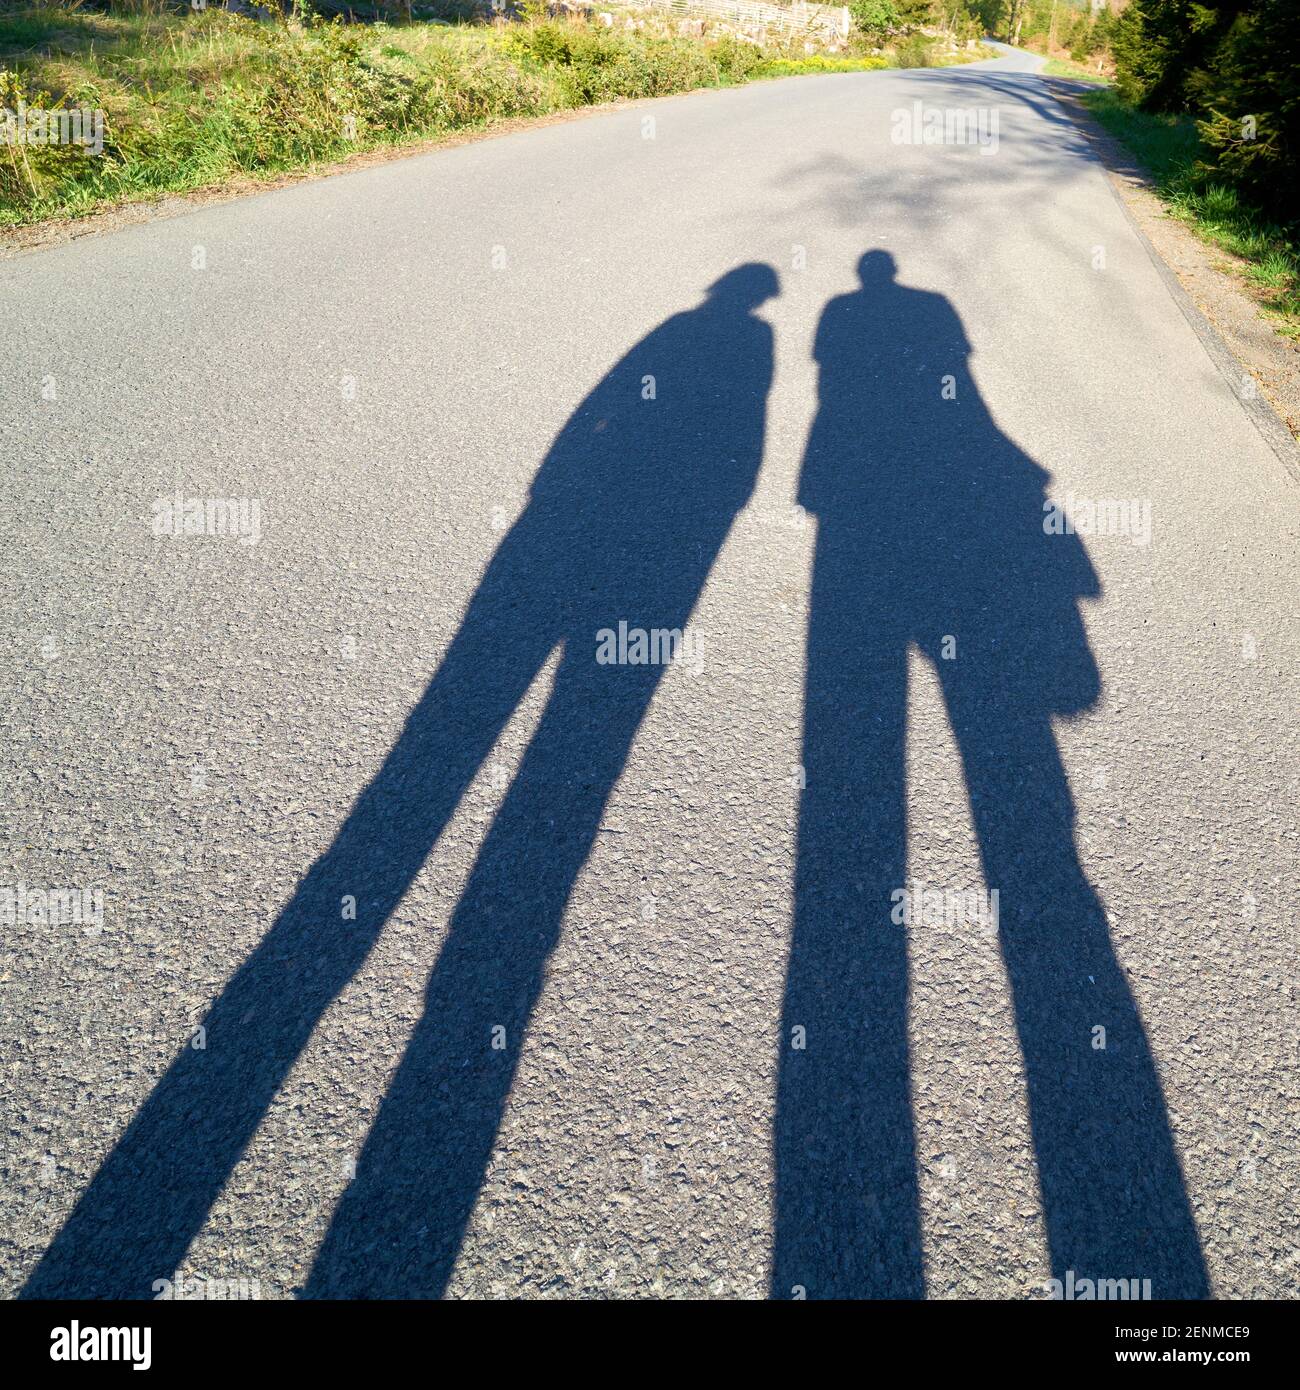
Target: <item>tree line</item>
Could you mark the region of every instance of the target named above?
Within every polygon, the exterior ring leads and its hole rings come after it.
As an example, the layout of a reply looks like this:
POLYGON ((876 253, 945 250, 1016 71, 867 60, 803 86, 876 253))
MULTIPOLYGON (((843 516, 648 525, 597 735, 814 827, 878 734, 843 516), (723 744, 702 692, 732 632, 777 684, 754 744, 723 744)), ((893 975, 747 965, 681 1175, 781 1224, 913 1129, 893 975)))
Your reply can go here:
POLYGON ((1249 200, 1289 227, 1300 223, 1300 0, 1232 0, 1218 5, 1186 0, 1133 0, 1117 21, 1111 40, 1120 96, 1153 112, 1186 113, 1195 116, 1205 150, 1206 167, 1237 185, 1249 200))

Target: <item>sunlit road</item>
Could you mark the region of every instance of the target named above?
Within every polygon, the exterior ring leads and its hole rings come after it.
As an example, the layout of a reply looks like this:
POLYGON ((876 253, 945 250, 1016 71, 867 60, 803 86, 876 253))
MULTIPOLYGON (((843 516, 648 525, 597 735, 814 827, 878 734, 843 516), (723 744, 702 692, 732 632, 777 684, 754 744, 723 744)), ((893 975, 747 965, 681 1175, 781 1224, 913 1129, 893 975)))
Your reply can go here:
POLYGON ((1150 1280, 1153 1297, 1294 1295, 1300 1274, 1295 1007, 1299 491, 1160 277, 1087 146, 1023 56, 963 68, 801 78, 639 104, 190 212, 0 263, 3 691, 0 935, 0 1274, 6 1294, 154 1296, 167 1280, 261 1295, 1045 1297, 1049 1280, 1150 1280))

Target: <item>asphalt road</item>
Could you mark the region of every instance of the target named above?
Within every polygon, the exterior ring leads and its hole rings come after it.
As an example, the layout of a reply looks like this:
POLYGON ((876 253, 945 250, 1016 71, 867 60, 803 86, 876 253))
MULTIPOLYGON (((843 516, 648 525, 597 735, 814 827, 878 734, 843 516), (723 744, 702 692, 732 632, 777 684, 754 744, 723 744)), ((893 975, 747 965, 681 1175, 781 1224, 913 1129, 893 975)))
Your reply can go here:
POLYGON ((290 1295, 1043 1297, 1049 1279, 1151 1279, 1153 1296, 1295 1296, 1300 1275, 1296 988, 1297 488, 1167 287, 1086 146, 1022 56, 957 69, 809 77, 644 103, 190 212, 0 264, 4 695, 0 872, 11 891, 0 951, 0 1276, 5 1293, 151 1296, 166 1285, 290 1295), (230 534, 157 534, 174 496, 237 500, 230 534), (968 111, 985 144, 914 142, 932 111, 968 111), (685 629, 681 661, 638 664, 638 631, 685 629), (81 920, 41 921, 43 889, 91 890, 81 920))

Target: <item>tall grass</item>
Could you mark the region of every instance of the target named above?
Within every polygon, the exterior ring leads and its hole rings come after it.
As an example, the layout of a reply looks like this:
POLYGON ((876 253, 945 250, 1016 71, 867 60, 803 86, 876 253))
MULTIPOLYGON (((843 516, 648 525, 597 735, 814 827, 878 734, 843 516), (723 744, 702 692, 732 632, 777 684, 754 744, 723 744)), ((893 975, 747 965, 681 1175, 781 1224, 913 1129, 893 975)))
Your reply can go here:
POLYGON ((84 214, 99 205, 191 190, 240 176, 261 177, 337 159, 357 151, 623 98, 652 97, 768 76, 885 66, 889 61, 863 53, 806 56, 796 41, 761 48, 730 36, 683 37, 663 23, 642 31, 550 20, 511 25, 343 24, 300 12, 262 23, 211 7, 196 13, 174 0, 116 0, 110 11, 48 0, 0 13, 0 107, 80 106, 104 111, 106 144, 98 157, 70 147, 0 144, 0 225, 84 214))

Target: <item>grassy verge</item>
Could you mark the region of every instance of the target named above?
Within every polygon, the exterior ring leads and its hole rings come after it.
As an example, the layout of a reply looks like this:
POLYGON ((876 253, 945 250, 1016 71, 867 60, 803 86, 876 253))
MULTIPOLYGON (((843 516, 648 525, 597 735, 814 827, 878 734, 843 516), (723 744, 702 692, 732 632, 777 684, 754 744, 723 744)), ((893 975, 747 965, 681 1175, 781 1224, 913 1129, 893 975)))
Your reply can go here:
POLYGON ((1042 71, 1044 75, 1061 77, 1102 86, 1109 85, 1110 79, 1067 59, 1053 57, 1048 59, 1042 71))
MULTIPOLYGON (((237 177, 266 177, 344 158, 349 154, 614 100, 651 97, 769 77, 895 66, 891 57, 870 54, 862 43, 836 55, 804 55, 802 41, 758 47, 726 32, 684 36, 667 21, 643 20, 640 30, 550 19, 526 24, 331 24, 310 16, 261 22, 212 8, 196 13, 179 0, 123 0, 93 9, 78 0, 15 5, 0 17, 0 109, 80 108, 103 113, 103 151, 93 155, 72 145, 0 141, 0 226, 80 216, 99 207, 213 186, 237 177)), ((985 56, 980 51, 946 54, 936 46, 919 60, 939 64, 985 56)))
POLYGON ((1236 189, 1209 170, 1193 118, 1147 113, 1123 102, 1115 92, 1105 89, 1084 94, 1082 99, 1095 117, 1154 175, 1157 193, 1172 212, 1206 241, 1239 258, 1242 276, 1253 286, 1281 332, 1300 339, 1300 242, 1244 202, 1236 189))

